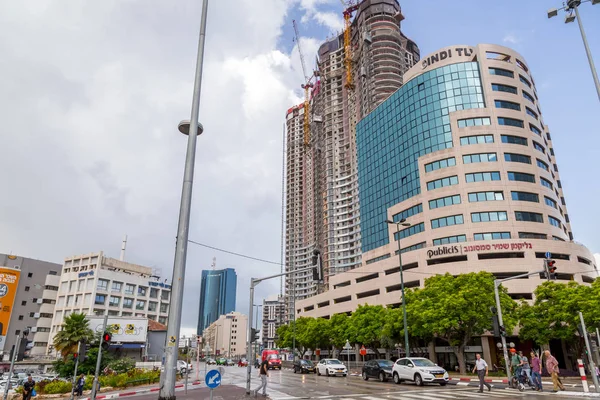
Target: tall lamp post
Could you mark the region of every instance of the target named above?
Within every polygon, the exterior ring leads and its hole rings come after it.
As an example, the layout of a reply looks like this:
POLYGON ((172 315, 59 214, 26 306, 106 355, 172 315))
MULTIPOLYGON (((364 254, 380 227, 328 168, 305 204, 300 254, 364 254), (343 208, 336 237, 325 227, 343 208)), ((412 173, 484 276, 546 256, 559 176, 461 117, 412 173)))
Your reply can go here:
POLYGON ((593 5, 600 4, 600 0, 566 0, 567 5, 559 9, 554 8, 547 11, 548 19, 557 16, 559 10, 563 10, 568 13, 565 19, 565 23, 570 23, 577 19, 578 24, 582 38, 595 85, 599 100, 600 100, 600 82, 595 67, 592 56, 583 27, 578 8, 582 2, 591 2, 593 5))
POLYGON ((195 158, 197 136, 202 133, 203 127, 198 123, 205 40, 208 0, 203 0, 194 87, 191 115, 190 121, 182 121, 178 128, 180 132, 188 136, 185 164, 179 215, 174 262, 171 295, 170 314, 167 328, 164 373, 159 395, 160 400, 175 400, 175 390, 178 354, 177 346, 168 345, 173 337, 177 341, 179 337, 183 303, 183 296, 188 240, 195 158))
POLYGON ((410 357, 409 341, 408 336, 407 317, 405 296, 405 292, 403 274, 403 268, 401 255, 400 234, 400 226, 410 227, 412 225, 405 220, 403 217, 400 221, 396 222, 392 220, 386 220, 387 224, 396 225, 396 232, 398 247, 398 254, 400 274, 401 288, 402 301, 403 315, 403 325, 404 331, 405 345, 406 357, 410 357))

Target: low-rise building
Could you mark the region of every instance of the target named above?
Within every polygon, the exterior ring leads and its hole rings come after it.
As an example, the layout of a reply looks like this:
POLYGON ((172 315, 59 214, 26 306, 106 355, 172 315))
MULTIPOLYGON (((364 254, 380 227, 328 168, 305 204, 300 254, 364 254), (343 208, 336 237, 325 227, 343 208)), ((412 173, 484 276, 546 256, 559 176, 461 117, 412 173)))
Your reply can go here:
POLYGON ((217 356, 222 356, 230 358, 236 358, 246 355, 246 347, 248 317, 238 312, 232 312, 221 316, 204 330, 203 338, 205 345, 208 344, 211 349, 210 354, 217 356))

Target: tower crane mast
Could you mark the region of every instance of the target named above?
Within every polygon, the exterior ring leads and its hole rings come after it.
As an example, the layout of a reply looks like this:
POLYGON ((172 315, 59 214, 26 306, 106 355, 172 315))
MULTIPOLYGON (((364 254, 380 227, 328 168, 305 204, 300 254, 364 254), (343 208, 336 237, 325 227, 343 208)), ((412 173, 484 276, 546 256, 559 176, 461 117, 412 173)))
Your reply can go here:
POLYGON ((309 78, 306 67, 304 55, 302 51, 300 42, 300 38, 297 25, 295 20, 293 20, 293 24, 295 36, 295 41, 296 41, 300 57, 301 63, 302 68, 305 80, 305 83, 300 86, 304 89, 305 96, 304 107, 303 131, 304 135, 304 145, 309 147, 310 141, 310 105, 309 90, 314 87, 312 80, 315 75, 314 72, 309 78))
POLYGON ((352 71, 352 59, 351 36, 351 23, 352 13, 357 10, 362 2, 362 0, 340 0, 345 7, 343 12, 344 22, 344 45, 346 76, 346 81, 345 86, 350 89, 354 88, 354 85, 352 71))

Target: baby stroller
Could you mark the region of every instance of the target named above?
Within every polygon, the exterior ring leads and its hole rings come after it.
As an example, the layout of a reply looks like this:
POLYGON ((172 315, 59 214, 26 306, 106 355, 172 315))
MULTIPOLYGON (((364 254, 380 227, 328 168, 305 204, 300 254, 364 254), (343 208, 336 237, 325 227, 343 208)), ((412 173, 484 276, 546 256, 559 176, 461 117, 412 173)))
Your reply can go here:
POLYGON ((532 390, 536 390, 536 388, 530 380, 527 374, 521 367, 517 367, 514 375, 511 379, 511 387, 516 388, 522 393, 526 388, 527 384, 532 390))

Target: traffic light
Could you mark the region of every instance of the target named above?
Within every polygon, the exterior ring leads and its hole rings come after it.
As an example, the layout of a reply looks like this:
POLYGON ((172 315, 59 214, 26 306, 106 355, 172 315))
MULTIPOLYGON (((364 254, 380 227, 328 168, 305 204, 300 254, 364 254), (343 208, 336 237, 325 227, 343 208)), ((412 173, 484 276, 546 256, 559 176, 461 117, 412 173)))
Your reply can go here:
POLYGON ((499 337, 500 335, 500 327, 499 320, 496 307, 491 306, 493 307, 489 307, 492 314, 492 321, 493 333, 495 337, 499 337))
POLYGON ((105 331, 103 334, 102 339, 102 347, 104 350, 108 350, 109 349, 112 338, 112 336, 110 332, 105 331))
POLYGON ((312 265, 314 266, 313 271, 313 280, 320 282, 324 281, 323 280, 323 268, 321 259, 321 255, 320 251, 315 249, 313 252, 312 261, 312 265))
POLYGON ((83 341, 82 341, 80 345, 79 352, 79 356, 80 362, 84 362, 87 358, 87 356, 88 344, 83 341))
POLYGON ((259 330, 254 328, 251 328, 251 343, 253 343, 259 340, 259 330))
POLYGON ((73 355, 74 362, 75 360, 76 362, 79 356, 79 353, 75 352, 73 355))
POLYGON ((506 337, 507 335, 506 328, 504 326, 500 325, 499 328, 499 332, 501 337, 502 336, 506 337))
POLYGON ((556 269, 557 269, 555 260, 548 260, 547 263, 548 279, 552 280, 556 279, 556 269))

